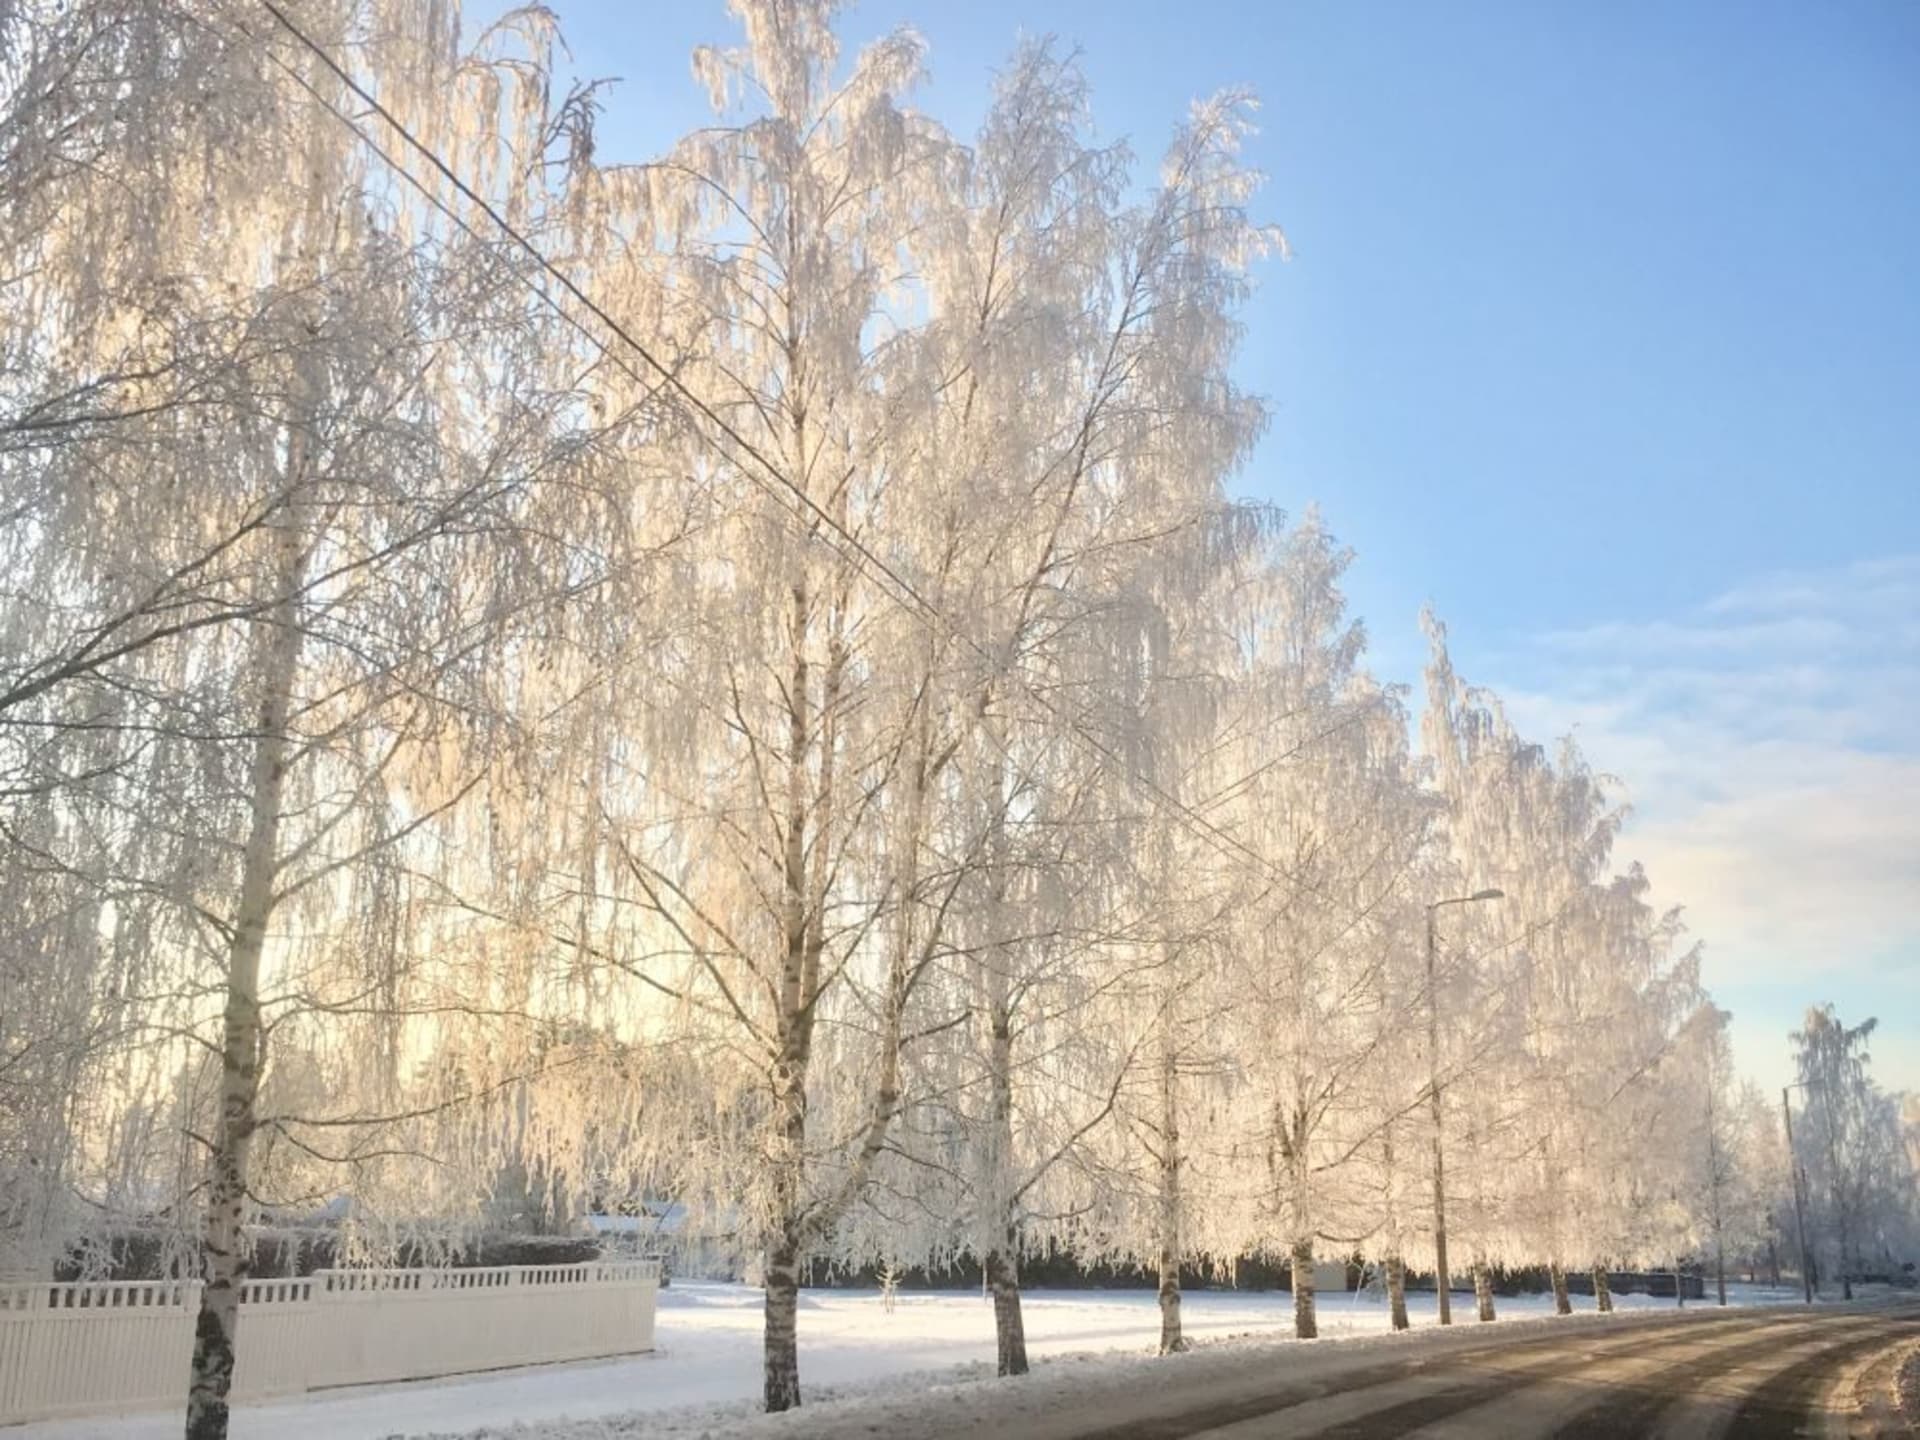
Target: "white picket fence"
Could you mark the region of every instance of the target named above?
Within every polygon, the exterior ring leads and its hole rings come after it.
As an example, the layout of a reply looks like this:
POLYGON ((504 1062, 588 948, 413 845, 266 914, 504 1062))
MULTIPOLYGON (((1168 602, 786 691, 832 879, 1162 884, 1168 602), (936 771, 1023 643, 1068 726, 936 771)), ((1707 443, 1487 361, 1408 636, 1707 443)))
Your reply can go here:
MULTIPOLYGON (((652 1350, 658 1266, 652 1261, 440 1270, 335 1270, 302 1278, 251 1280, 242 1289, 233 1396, 242 1403, 337 1386, 391 1382, 518 1366, 600 1358, 652 1350)), ((64 1416, 184 1405, 200 1289, 199 1281, 0 1284, 0 1425, 64 1416)))

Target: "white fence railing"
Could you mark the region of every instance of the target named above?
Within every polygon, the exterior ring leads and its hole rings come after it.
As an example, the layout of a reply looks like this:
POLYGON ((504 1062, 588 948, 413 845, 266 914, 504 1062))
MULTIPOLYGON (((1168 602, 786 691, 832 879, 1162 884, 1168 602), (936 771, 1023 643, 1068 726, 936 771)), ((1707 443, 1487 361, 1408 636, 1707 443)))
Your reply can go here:
MULTIPOLYGON (((242 1403, 323 1388, 418 1379, 516 1366, 599 1358, 652 1350, 658 1267, 653 1261, 449 1270, 325 1270, 305 1278, 246 1281, 238 1326, 233 1398, 242 1403)), ((72 1415, 184 1405, 200 1289, 198 1281, 0 1284, 0 1424, 72 1415)))

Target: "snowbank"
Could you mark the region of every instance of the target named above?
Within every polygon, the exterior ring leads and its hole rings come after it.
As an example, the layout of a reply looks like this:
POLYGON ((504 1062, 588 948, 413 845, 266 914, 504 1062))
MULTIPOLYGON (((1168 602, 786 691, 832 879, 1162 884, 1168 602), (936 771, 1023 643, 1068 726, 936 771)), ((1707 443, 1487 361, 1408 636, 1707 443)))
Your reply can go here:
MULTIPOLYGON (((1290 1372, 1352 1353, 1352 1347, 1408 1343, 1390 1332, 1384 1302, 1368 1296, 1322 1294, 1319 1309, 1323 1339, 1305 1347, 1291 1340, 1291 1297, 1284 1292, 1192 1292, 1183 1307, 1186 1331, 1201 1347, 1189 1356, 1156 1358, 1158 1315, 1152 1291, 1034 1291, 1025 1298, 1025 1320, 1035 1374, 1010 1381, 994 1380, 992 1307, 975 1292, 903 1293, 889 1315, 875 1291, 806 1291, 800 1302, 803 1411, 783 1417, 759 1417, 761 1293, 737 1284, 678 1282, 661 1292, 654 1355, 375 1389, 315 1394, 298 1400, 235 1409, 231 1440, 362 1440, 453 1435, 526 1440, 607 1440, 644 1435, 669 1440, 722 1435, 909 1434, 908 1423, 936 1403, 945 1420, 974 1413, 1003 1425, 1025 1414, 1086 1402, 1149 1365, 1179 1365, 1187 1377, 1215 1365, 1244 1372, 1248 1345, 1286 1344, 1290 1372)), ((47 1425, 34 1429, 35 1440, 176 1440, 182 1417, 172 1412, 47 1425)), ((1501 1300, 1503 1325, 1548 1324, 1550 1296, 1501 1300)), ((1622 1312, 1671 1313, 1673 1301, 1623 1295, 1622 1312)), ((1410 1296, 1416 1328, 1432 1327, 1432 1296, 1410 1296)), ((1747 1305, 1796 1297, 1742 1286, 1734 1298, 1747 1305)), ((1470 1322, 1428 1342, 1466 1343, 1485 1332, 1470 1322)))
MULTIPOLYGON (((409 1440, 740 1440, 830 1440, 861 1434, 911 1440, 935 1419, 942 1433, 972 1427, 983 1433, 1038 1433, 1047 1418, 1081 1417, 1106 1406, 1128 1411, 1128 1392, 1137 1396, 1171 1389, 1214 1390, 1260 1374, 1248 1365, 1266 1355, 1292 1379, 1349 1366, 1391 1348, 1417 1343, 1434 1353, 1486 1343, 1487 1331, 1472 1322, 1440 1333, 1428 1313, 1415 1318, 1420 1335, 1396 1335, 1389 1329, 1383 1302, 1351 1295, 1321 1296, 1321 1341, 1292 1340, 1290 1295, 1190 1294, 1184 1307, 1189 1332, 1203 1335, 1197 1350, 1164 1358, 1151 1353, 1158 1322, 1151 1292, 1106 1293, 1044 1292, 1030 1297, 1026 1306, 1030 1350, 1039 1331, 1042 1354, 1029 1377, 996 1379, 990 1358, 939 1370, 904 1371, 859 1383, 820 1383, 809 1386, 802 1411, 766 1416, 751 1399, 680 1409, 648 1408, 623 1415, 571 1421, 489 1426, 462 1434, 438 1433, 409 1440), (1095 1335, 1123 1315, 1133 1320, 1126 1345, 1104 1350, 1055 1351, 1069 1322, 1095 1335)), ((1555 1326, 1550 1295, 1503 1303, 1501 1333, 1516 1336, 1555 1326)), ((1672 1300, 1620 1296, 1614 1324, 1671 1316, 1676 1310, 1672 1300)), ((921 1297, 943 1324, 964 1316, 951 1296, 921 1297)), ((1735 1303, 1772 1303, 1786 1294, 1746 1288, 1735 1303)), ((991 1311, 981 1305, 971 1324, 986 1322, 991 1349, 991 1311)), ((803 1387, 808 1362, 803 1320, 803 1387)))

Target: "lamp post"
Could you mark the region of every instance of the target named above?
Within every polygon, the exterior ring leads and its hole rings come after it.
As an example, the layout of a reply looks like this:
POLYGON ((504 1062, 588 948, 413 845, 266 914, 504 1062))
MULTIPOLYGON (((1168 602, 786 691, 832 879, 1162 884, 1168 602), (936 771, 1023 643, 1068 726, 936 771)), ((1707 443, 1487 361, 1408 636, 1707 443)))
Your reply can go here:
POLYGON ((1782 1087, 1783 1118, 1795 1207, 1797 1235, 1800 1253, 1805 1303, 1810 1305, 1813 1300, 1813 1286, 1805 1224, 1802 1191, 1804 1178, 1794 1150, 1790 1104, 1790 1091, 1802 1081, 1782 1087))
POLYGON ((1436 1283, 1439 1324, 1451 1325, 1450 1289, 1445 1212, 1444 1156, 1442 1121, 1442 1088, 1439 1075, 1436 970, 1436 911, 1446 906, 1502 899, 1505 892, 1489 887, 1469 895, 1432 902, 1426 908, 1426 959, 1428 1012, 1429 1088, 1433 1129, 1433 1192, 1434 1198, 1436 1283))

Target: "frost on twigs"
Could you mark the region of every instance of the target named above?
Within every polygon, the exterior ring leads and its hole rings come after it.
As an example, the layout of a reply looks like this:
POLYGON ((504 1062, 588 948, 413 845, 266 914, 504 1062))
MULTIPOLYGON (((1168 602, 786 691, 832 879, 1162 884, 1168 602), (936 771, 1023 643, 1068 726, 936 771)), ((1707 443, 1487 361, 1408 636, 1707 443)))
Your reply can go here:
POLYGON ((1235 498, 1268 412, 1234 377, 1246 296, 1285 238, 1263 220, 1249 95, 1200 100, 1146 161, 1101 138, 1075 55, 1037 40, 1008 59, 976 135, 956 136, 919 106, 926 45, 909 30, 843 49, 834 4, 736 0, 737 43, 695 56, 716 115, 639 164, 608 157, 598 122, 618 88, 558 85, 559 21, 529 6, 474 34, 454 4, 326 0, 258 12, 205 0, 0 0, 0 1271, 206 1277, 194 1414, 220 1434, 242 1282, 264 1227, 319 1235, 351 1263, 467 1255, 480 1231, 618 1231, 626 1244, 764 1283, 764 1406, 801 1400, 800 1287, 877 1265, 979 1276, 999 1373, 1027 1370, 1025 1284, 1060 1268, 1152 1280, 1160 1352, 1186 1349, 1184 1286, 1297 1280, 1299 1334, 1336 1278, 1384 1271, 1405 1308, 1442 1257, 1483 1296, 1516 1277, 1780 1264, 1798 1196, 1830 1277, 1856 1273, 1914 1241, 1911 1162, 1856 1025, 1809 1017, 1792 1158, 1770 1102, 1736 1086, 1694 942, 1631 857, 1617 783, 1517 732, 1498 699, 1458 678, 1436 621, 1416 747, 1406 689, 1371 672, 1333 524, 1235 498))

